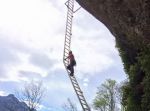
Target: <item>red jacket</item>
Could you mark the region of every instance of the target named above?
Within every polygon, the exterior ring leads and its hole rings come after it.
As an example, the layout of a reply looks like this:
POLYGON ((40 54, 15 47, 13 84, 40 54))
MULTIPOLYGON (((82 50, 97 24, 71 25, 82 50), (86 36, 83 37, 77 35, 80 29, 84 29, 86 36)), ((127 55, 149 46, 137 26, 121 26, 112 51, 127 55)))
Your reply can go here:
POLYGON ((70 62, 74 61, 74 55, 73 54, 69 54, 68 59, 69 57, 70 62))

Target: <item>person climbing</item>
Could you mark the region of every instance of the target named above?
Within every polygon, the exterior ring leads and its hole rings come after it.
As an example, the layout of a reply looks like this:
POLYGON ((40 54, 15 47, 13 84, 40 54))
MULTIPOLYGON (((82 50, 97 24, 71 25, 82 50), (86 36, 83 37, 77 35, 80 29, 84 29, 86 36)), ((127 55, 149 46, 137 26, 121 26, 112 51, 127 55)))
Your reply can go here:
POLYGON ((69 59, 69 66, 68 64, 67 68, 70 72, 70 76, 73 76, 74 74, 74 66, 76 66, 76 62, 73 54, 72 51, 69 51, 69 54, 67 58, 65 59, 69 59))

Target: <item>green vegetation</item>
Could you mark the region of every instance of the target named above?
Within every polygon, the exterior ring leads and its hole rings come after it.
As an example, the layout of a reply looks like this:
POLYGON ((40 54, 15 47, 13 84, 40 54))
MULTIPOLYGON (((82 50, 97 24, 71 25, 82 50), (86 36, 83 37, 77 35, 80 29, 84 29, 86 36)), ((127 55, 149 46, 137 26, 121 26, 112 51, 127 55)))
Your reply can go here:
POLYGON ((129 83, 124 85, 123 88, 123 101, 122 101, 124 106, 127 107, 126 110, 127 111, 150 111, 150 45, 148 41, 149 40, 142 41, 144 40, 143 38, 139 39, 141 37, 135 37, 134 35, 134 38, 139 38, 133 41, 131 38, 131 36, 128 37, 130 38, 126 38, 126 40, 121 39, 117 39, 117 46, 119 50, 120 54, 121 57, 124 64, 125 71, 128 75, 129 79, 129 83))
POLYGON ((122 100, 121 93, 120 95, 120 90, 117 90, 121 88, 117 87, 116 81, 114 80, 109 79, 107 80, 106 81, 106 82, 100 85, 102 86, 98 87, 98 91, 96 96, 93 102, 94 108, 99 111, 112 111, 119 110, 118 106, 116 105, 122 101, 119 100, 122 100))

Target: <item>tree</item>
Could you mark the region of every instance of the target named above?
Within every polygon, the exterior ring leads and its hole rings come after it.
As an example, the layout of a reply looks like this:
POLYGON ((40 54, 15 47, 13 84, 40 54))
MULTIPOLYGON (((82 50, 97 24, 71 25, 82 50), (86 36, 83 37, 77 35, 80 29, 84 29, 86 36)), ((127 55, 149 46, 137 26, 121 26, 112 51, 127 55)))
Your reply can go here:
POLYGON ((24 85, 23 89, 22 89, 21 93, 18 93, 20 100, 26 102, 27 106, 28 104, 29 110, 30 111, 35 111, 35 108, 36 110, 41 102, 42 98, 44 94, 44 90, 45 88, 43 86, 42 82, 38 82, 32 81, 24 85))
POLYGON ((96 96, 94 100, 94 103, 93 104, 95 109, 101 111, 115 111, 116 105, 116 81, 114 80, 109 79, 107 80, 106 81, 106 82, 100 85, 102 86, 98 87, 98 91, 96 96))
POLYGON ((127 104, 127 99, 128 101, 127 96, 128 95, 130 95, 128 93, 130 92, 129 81, 128 80, 124 80, 124 81, 117 85, 116 89, 117 91, 116 95, 117 101, 121 106, 121 108, 122 110, 120 111, 125 111, 127 104))
POLYGON ((76 106, 68 97, 67 102, 66 104, 65 102, 63 106, 62 106, 65 111, 78 111, 76 106))

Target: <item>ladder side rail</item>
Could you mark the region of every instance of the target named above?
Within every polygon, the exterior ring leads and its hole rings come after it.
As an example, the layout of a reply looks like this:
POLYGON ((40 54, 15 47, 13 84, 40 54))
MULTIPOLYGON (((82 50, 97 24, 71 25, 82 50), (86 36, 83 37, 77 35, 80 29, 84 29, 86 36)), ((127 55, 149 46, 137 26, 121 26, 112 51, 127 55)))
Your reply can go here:
MULTIPOLYGON (((84 96, 81 97, 83 97, 84 101, 85 99, 85 103, 86 103, 88 108, 89 108, 88 103, 87 104, 86 100, 84 96)), ((80 86, 78 85, 80 90, 82 93, 82 94, 83 96, 83 93, 81 90, 80 86)), ((77 81, 75 77, 74 78, 77 84, 77 81)))
MULTIPOLYGON (((70 27, 71 25, 69 32, 66 31, 68 31, 68 21, 69 19, 68 18, 70 14, 70 10, 69 8, 67 14, 67 18, 66 25, 67 23, 66 27, 65 38, 64 45, 66 41, 67 36, 66 38, 67 34, 68 32, 70 34, 70 38, 69 36, 70 40, 71 43, 71 36, 72 34, 71 33, 72 29, 71 31, 72 25, 72 19, 73 13, 71 13, 71 22, 70 27)), ((70 0, 65 3, 66 5, 68 3, 69 6, 70 4, 70 0)), ((65 51, 65 45, 64 47, 64 53, 65 51)), ((62 56, 65 57, 65 56, 66 55, 62 56)), ((70 50, 70 45, 69 48, 70 50)), ((63 60, 65 59, 64 57, 63 60)))
MULTIPOLYGON (((79 101, 82 107, 83 110, 84 108, 84 107, 79 97, 75 87, 72 81, 72 79, 70 75, 69 76, 70 80, 74 89, 79 101)), ((68 74, 69 74, 69 73, 68 72, 68 74)))
POLYGON ((68 69, 67 70, 68 63, 69 65, 69 61, 70 60, 66 59, 68 55, 70 48, 71 43, 72 29, 73 16, 74 10, 73 12, 74 6, 74 0, 69 0, 64 4, 67 6, 68 10, 67 14, 66 29, 65 36, 64 47, 63 62, 68 74, 73 87, 75 91, 81 105, 84 111, 90 111, 89 107, 86 101, 82 91, 81 90, 79 85, 75 77, 72 78, 70 75, 70 73, 68 69))

